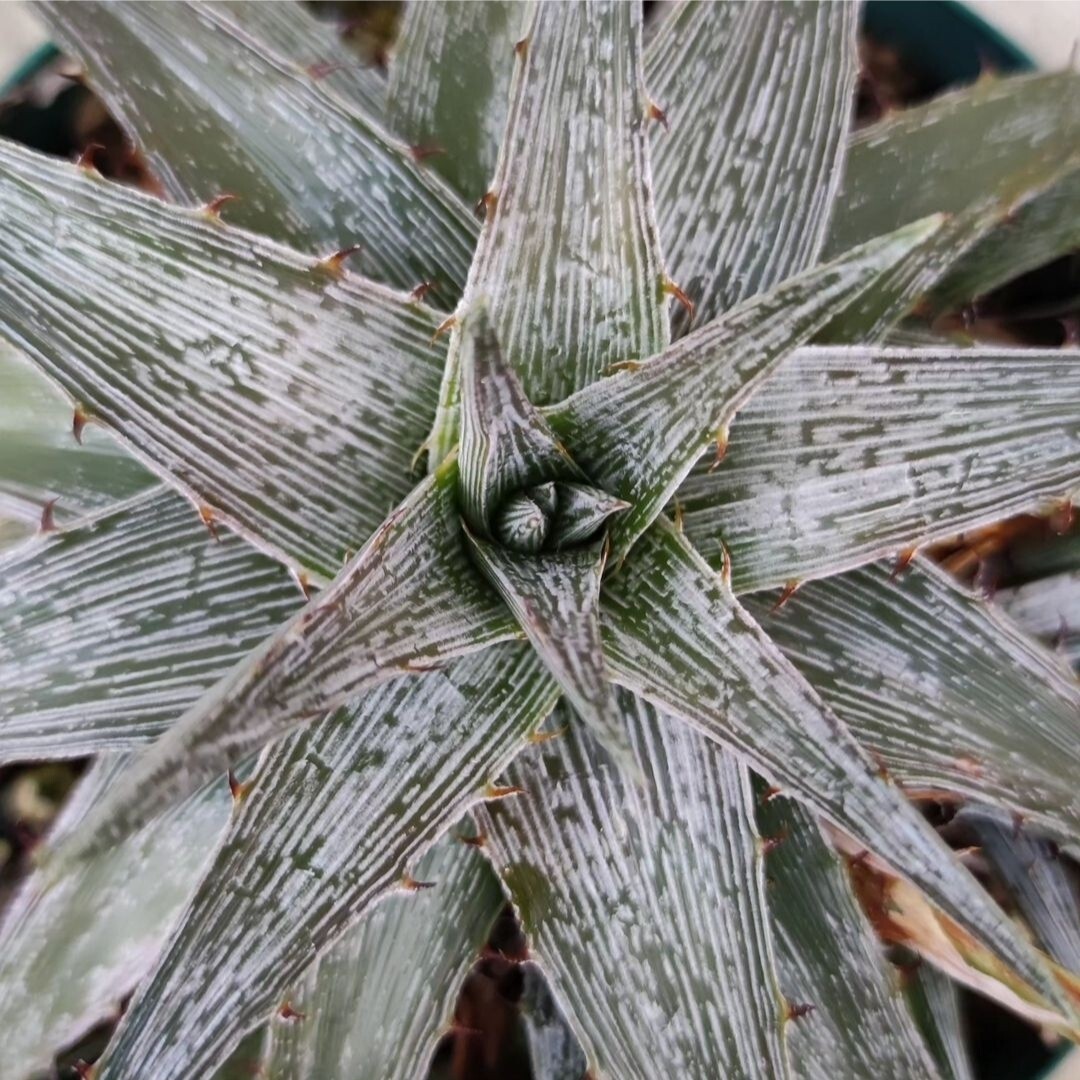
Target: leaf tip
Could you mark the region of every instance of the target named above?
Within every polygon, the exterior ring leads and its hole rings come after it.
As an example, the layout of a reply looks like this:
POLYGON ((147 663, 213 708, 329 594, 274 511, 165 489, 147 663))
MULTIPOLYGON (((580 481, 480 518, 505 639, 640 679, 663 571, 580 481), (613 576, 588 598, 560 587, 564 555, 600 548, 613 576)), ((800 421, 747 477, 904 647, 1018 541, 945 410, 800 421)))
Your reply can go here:
POLYGON ((355 244, 338 250, 316 262, 313 268, 316 272, 322 273, 334 278, 339 278, 343 276, 345 271, 344 265, 346 260, 362 251, 362 245, 355 244))
POLYGON ((200 208, 200 213, 205 219, 216 222, 221 222, 221 211, 224 206, 234 201, 238 201, 239 196, 227 192, 218 195, 200 208))

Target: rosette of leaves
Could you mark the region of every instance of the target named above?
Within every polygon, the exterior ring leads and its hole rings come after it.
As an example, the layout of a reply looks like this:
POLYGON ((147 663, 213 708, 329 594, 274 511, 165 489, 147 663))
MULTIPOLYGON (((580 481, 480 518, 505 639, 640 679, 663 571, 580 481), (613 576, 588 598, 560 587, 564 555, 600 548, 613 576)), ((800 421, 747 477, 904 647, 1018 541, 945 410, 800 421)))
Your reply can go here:
POLYGON ((275 1077, 423 1076, 440 1034, 470 1037, 453 1001, 505 896, 515 904, 528 940, 530 1049, 538 1076, 793 1076, 954 1075, 962 1068, 948 983, 929 976, 909 1011, 878 941, 908 945, 947 975, 1068 1036, 1076 1033, 1076 982, 1051 941, 1044 953, 991 898, 920 814, 921 796, 967 800, 1067 842, 1080 826, 1077 683, 1052 653, 914 551, 1007 514, 1060 508, 1080 483, 1080 358, 1072 351, 966 347, 933 337, 930 318, 1076 243, 1078 77, 1070 73, 982 83, 852 134, 856 7, 844 4, 689 4, 666 11, 646 47, 637 3, 415 5, 406 12, 387 77, 359 65, 301 9, 281 4, 41 4, 41 10, 148 159, 164 198, 127 191, 80 167, 0 144, 0 329, 69 399, 60 428, 86 440, 84 451, 43 438, 23 408, 3 430, 0 482, 16 517, 52 499, 41 530, 0 562, 0 750, 5 760, 100 755, 4 918, 2 1076, 23 1077, 135 992, 94 1076, 167 1080, 241 1068, 275 1077), (43 446, 61 451, 53 473, 15 466, 43 446), (919 348, 888 343, 900 320, 919 348))

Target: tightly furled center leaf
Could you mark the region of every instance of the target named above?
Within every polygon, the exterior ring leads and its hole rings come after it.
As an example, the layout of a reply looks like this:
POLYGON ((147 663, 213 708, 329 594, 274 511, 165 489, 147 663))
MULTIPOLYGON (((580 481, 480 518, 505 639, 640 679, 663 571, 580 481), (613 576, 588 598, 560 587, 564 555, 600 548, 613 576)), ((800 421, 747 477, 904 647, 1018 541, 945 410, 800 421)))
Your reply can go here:
POLYGON ((596 540, 605 520, 630 505, 590 485, 527 396, 515 371, 505 362, 489 319, 486 300, 475 300, 463 320, 462 378, 464 411, 461 441, 461 491, 463 512, 470 529, 513 552, 523 554, 559 551, 596 540))
POLYGON ((584 483, 568 481, 549 481, 509 495, 495 512, 492 524, 493 537, 503 546, 521 554, 534 554, 543 550, 557 551, 596 540, 605 521, 616 512, 628 508, 628 504, 584 483))

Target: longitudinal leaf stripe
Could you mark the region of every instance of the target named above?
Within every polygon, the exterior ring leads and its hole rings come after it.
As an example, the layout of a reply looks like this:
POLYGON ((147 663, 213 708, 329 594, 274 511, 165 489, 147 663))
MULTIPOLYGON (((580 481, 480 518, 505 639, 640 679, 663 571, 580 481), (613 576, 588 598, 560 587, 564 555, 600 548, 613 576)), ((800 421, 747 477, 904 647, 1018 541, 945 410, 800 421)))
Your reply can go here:
POLYGON ((486 807, 482 815, 492 857, 518 910, 536 958, 548 974, 557 997, 567 1005, 591 1064, 599 1075, 646 1080, 676 1072, 686 1078, 788 1076, 780 1034, 782 1009, 773 968, 762 865, 746 771, 708 741, 623 692, 619 697, 621 713, 645 784, 629 783, 570 716, 566 733, 517 758, 508 773, 509 781, 526 789, 522 796, 486 807))
POLYGON ((1072 778, 1080 774, 1080 691, 1061 662, 982 601, 926 561, 918 560, 893 581, 891 565, 879 564, 807 585, 771 616, 767 598, 750 597, 749 606, 771 638, 863 744, 879 752, 896 778, 910 788, 963 793, 1017 812, 1069 837, 1080 833, 1080 795, 1072 778))
POLYGON ((441 176, 470 204, 476 202, 491 185, 508 108, 508 97, 515 64, 514 47, 527 30, 530 13, 527 4, 516 0, 488 0, 482 3, 459 3, 452 0, 427 0, 407 5, 390 74, 386 108, 390 127, 417 146, 434 152, 426 164, 441 176))
POLYGON ((812 265, 821 250, 843 164, 855 86, 857 5, 848 3, 717 3, 683 3, 664 19, 646 54, 646 79, 650 95, 665 112, 670 131, 654 125, 652 141, 656 210, 669 273, 696 302, 698 323, 708 322, 741 301, 812 265))
POLYGON ((185 1080, 193 1074, 208 1076, 247 1032, 275 1010, 318 951, 328 946, 377 901, 416 876, 416 862, 430 844, 477 801, 556 704, 558 690, 528 646, 507 644, 463 660, 447 671, 392 681, 268 750, 203 883, 150 978, 142 985, 100 1069, 101 1080, 185 1080))
POLYGON ((886 861, 927 893, 944 911, 982 941, 1051 1002, 1060 1002, 1057 986, 1006 917, 957 860, 896 784, 886 777, 836 716, 737 602, 729 588, 671 526, 660 523, 641 538, 631 559, 605 582, 603 605, 605 652, 613 679, 747 757, 775 784, 886 861))
POLYGON ((426 436, 435 408, 442 355, 429 340, 438 315, 370 282, 335 278, 317 267, 312 258, 124 188, 9 143, 0 143, 0 197, 5 207, 5 242, 0 253, 0 321, 3 333, 89 413, 109 426, 155 470, 268 552, 329 577, 412 489, 412 457, 426 436))
POLYGON ((142 147, 167 193, 182 202, 205 202, 225 192, 240 197, 227 211, 229 221, 319 255, 362 243, 354 265, 377 280, 405 291, 435 276, 451 294, 463 286, 475 240, 476 222, 453 192, 414 161, 410 149, 290 59, 278 58, 216 7, 199 3, 100 3, 88 0, 76 5, 46 3, 40 7, 65 47, 88 65, 94 83, 135 144, 142 147))
POLYGON ((833 573, 1018 513, 1043 510, 1080 487, 1080 352, 994 349, 801 348, 775 372, 766 389, 749 402, 732 425, 728 453, 718 469, 702 461, 677 492, 687 535, 715 567, 728 549, 735 592, 748 592, 833 573))
POLYGON ((853 250, 827 265, 816 267, 748 300, 721 317, 676 342, 655 359, 590 385, 549 411, 549 419, 574 458, 596 484, 633 505, 613 526, 613 554, 620 558, 657 515, 710 443, 726 440, 726 427, 737 411, 791 350, 804 343, 836 312, 843 309, 907 253, 932 237, 941 221, 929 218, 853 250))
MULTIPOLYGON (((228 818, 228 791, 224 784, 196 794, 149 826, 91 860, 71 866, 58 880, 39 870, 30 872, 6 905, 0 931, 0 1017, 5 1035, 0 1075, 6 1080, 20 1080, 52 1067, 58 1047, 73 1044, 99 1023, 114 1018, 132 989, 151 968, 168 933, 191 896, 228 818)), ((54 841, 71 832, 122 773, 128 758, 111 754, 96 761, 63 808, 51 831, 54 841)))
POLYGON ((224 530, 215 542, 182 496, 159 488, 67 531, 43 535, 0 558, 0 761, 77 756, 138 746, 156 737, 237 661, 301 608, 303 597, 285 569, 224 530))
MULTIPOLYGON (((519 52, 508 118, 480 241, 469 275, 465 301, 482 294, 489 299, 495 330, 505 354, 521 376, 527 397, 538 405, 554 402, 598 378, 613 363, 657 354, 669 338, 662 292, 663 269, 653 212, 645 130, 647 106, 643 93, 640 8, 613 0, 577 0, 562 4, 538 4, 519 52)), ((433 440, 431 462, 437 465, 458 439, 458 354, 460 334, 453 334, 433 440)))
MULTIPOLYGON (((438 1042, 454 1019, 458 994, 506 901, 498 881, 482 855, 452 834, 430 850, 413 870, 418 880, 435 884, 417 893, 391 894, 323 954, 289 993, 289 1000, 306 1015, 300 1023, 280 1016, 271 1020, 263 1066, 275 1080, 411 1080, 426 1073, 438 1042)), ((453 832, 472 838, 468 825, 459 824, 453 832)))
POLYGON ((407 672, 419 672, 519 635, 515 621, 470 562, 460 530, 455 500, 456 468, 450 462, 440 473, 425 480, 341 573, 335 581, 219 680, 158 741, 146 750, 65 849, 71 857, 101 848, 138 826, 162 808, 276 738, 347 703, 367 687, 407 672))
POLYGON ((885 960, 880 941, 854 895, 845 867, 822 835, 811 814, 791 799, 766 795, 763 784, 758 787, 758 828, 775 843, 766 857, 767 897, 773 926, 778 974, 783 996, 793 1010, 810 1005, 813 1009, 786 1026, 785 1039, 796 1076, 804 1080, 862 1080, 877 1073, 886 1060, 892 1080, 924 1080, 935 1075, 935 1068, 911 1016, 897 992, 897 973, 885 960))

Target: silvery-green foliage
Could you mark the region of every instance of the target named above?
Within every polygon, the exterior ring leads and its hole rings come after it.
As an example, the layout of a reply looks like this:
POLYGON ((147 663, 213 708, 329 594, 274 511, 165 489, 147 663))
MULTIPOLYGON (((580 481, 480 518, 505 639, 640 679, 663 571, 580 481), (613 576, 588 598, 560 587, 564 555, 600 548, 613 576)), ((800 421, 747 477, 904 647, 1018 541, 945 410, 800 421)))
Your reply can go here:
POLYGON ((669 11, 646 47, 638 2, 410 4, 386 77, 357 61, 297 4, 40 4, 153 169, 168 200, 117 187, 91 171, 0 143, 0 332, 25 359, 0 356, 0 540, 43 529, 0 557, 0 759, 102 754, 6 916, 0 976, 4 1028, 20 1032, 0 1056, 0 1079, 21 1080, 138 987, 99 1067, 98 1080, 171 1080, 258 1067, 271 1077, 420 1076, 454 1017, 453 1000, 505 896, 529 937, 525 1027, 537 1077, 828 1077, 967 1075, 950 982, 926 972, 904 1000, 833 842, 870 872, 916 887, 922 916, 964 952, 925 948, 930 961, 1069 1034, 1079 1026, 1060 974, 967 871, 906 796, 925 790, 979 802, 999 862, 1056 959, 1073 962, 1061 886, 1042 903, 998 824, 1019 814, 1068 843, 1080 839, 1075 783, 1080 694, 1051 648, 1055 612, 1074 613, 1075 561, 1002 599, 1027 632, 920 558, 897 577, 882 560, 1012 513, 1046 510, 1080 491, 1080 356, 1070 350, 956 349, 909 321, 904 349, 878 344, 902 316, 963 300, 1075 242, 1077 75, 985 82, 853 133, 856 5, 843 3, 682 4, 669 11), (68 397, 66 412, 27 374, 26 359, 68 397))

